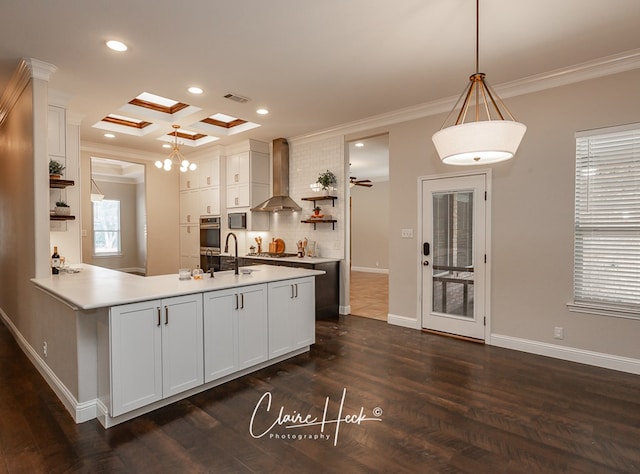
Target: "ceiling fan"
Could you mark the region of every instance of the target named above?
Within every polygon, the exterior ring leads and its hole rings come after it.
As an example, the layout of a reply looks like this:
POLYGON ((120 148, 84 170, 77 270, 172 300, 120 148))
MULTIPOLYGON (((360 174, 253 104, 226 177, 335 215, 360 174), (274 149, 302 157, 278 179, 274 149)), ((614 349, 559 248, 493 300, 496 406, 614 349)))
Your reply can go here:
POLYGON ((355 186, 353 185, 359 186, 372 187, 371 180, 367 179, 363 180, 359 180, 355 177, 350 177, 350 185, 355 186))

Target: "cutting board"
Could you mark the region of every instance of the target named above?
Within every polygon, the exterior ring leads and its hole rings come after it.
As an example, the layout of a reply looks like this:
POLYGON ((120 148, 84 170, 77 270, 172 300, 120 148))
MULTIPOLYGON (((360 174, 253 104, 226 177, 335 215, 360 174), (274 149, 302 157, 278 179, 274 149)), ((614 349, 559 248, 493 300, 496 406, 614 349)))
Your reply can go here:
POLYGON ((278 238, 276 239, 275 240, 275 252, 278 253, 284 253, 285 249, 285 243, 282 239, 278 238))

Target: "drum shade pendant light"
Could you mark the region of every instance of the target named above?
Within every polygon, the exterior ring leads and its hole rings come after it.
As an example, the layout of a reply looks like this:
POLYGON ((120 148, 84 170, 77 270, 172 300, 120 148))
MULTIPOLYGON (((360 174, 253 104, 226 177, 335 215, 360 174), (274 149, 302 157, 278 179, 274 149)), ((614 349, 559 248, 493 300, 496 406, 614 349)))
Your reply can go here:
POLYGON ((196 163, 191 163, 180 153, 178 139, 178 130, 180 125, 175 124, 171 126, 174 128, 174 141, 172 146, 172 150, 168 157, 163 161, 157 160, 154 165, 158 168, 162 168, 167 171, 171 171, 173 165, 179 166, 181 172, 185 172, 188 170, 194 171, 197 167, 196 163))
POLYGON ((470 76, 470 80, 454 107, 445 120, 441 129, 433 135, 432 140, 443 163, 454 165, 465 165, 488 164, 506 160, 513 157, 526 131, 526 126, 516 121, 506 106, 485 80, 485 74, 479 72, 479 0, 476 0, 476 55, 475 60, 476 72, 470 76), (454 123, 449 123, 457 110, 457 117, 454 123), (475 117, 475 121, 466 121, 468 117, 475 117))

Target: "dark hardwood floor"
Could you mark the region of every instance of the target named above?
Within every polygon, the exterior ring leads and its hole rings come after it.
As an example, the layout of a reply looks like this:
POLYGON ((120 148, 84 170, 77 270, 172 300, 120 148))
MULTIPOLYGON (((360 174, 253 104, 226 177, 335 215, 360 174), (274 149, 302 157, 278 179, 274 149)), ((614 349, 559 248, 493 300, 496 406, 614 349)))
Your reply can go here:
POLYGON ((233 473, 400 472, 453 473, 461 472, 564 473, 640 472, 640 377, 631 375, 433 335, 389 325, 380 321, 352 316, 335 321, 317 321, 317 342, 310 352, 104 431, 96 420, 76 425, 41 377, 18 348, 7 329, 0 323, 0 473, 67 472, 233 473), (298 421, 308 416, 321 420, 327 401, 327 421, 323 434, 319 425, 288 429, 276 423, 280 411, 298 421), (258 403, 267 392, 272 396, 269 412, 266 399, 258 403), (252 415, 254 436, 249 434, 252 415), (361 420, 361 416, 382 421, 361 420), (331 420, 343 419, 339 426, 331 420))

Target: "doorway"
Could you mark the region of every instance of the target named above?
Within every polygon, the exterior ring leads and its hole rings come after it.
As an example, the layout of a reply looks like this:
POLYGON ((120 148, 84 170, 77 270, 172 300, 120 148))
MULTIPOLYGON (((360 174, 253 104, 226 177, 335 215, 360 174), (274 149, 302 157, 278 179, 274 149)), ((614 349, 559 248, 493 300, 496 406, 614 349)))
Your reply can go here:
POLYGON ((422 327, 429 330, 451 334, 481 341, 485 340, 487 293, 487 265, 486 261, 487 247, 487 183, 490 176, 486 173, 424 179, 421 184, 422 252, 422 327))
POLYGON ((346 151, 349 182, 349 298, 350 314, 386 321, 388 317, 388 285, 389 213, 389 140, 388 133, 347 141, 346 151))

